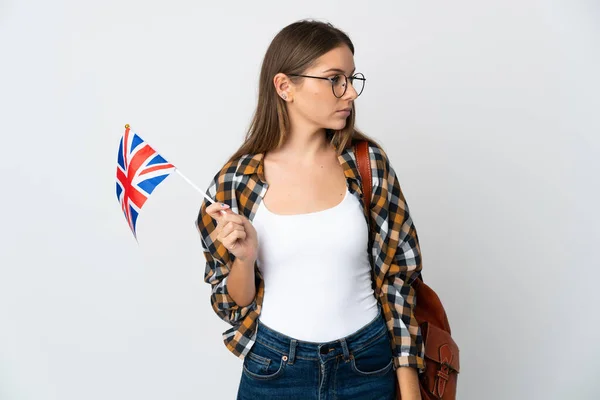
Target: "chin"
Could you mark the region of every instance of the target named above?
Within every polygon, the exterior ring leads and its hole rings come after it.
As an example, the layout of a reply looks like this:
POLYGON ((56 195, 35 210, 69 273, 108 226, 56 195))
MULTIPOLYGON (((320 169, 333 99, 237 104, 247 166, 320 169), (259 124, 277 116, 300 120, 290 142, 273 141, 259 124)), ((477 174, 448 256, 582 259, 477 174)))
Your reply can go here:
POLYGON ((345 120, 333 121, 330 125, 329 123, 328 129, 337 130, 341 130, 346 127, 347 123, 348 122, 344 119, 345 120))

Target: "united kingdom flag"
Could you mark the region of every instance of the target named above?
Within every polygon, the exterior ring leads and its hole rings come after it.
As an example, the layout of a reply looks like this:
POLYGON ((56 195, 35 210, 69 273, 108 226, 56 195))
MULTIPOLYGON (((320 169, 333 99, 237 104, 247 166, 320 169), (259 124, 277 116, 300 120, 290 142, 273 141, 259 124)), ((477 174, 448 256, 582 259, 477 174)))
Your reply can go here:
POLYGON ((150 195, 161 182, 175 170, 175 166, 168 162, 149 145, 138 134, 130 132, 130 127, 126 124, 125 132, 120 141, 117 160, 116 183, 116 193, 123 212, 136 240, 137 240, 136 227, 136 222, 142 207, 150 195))

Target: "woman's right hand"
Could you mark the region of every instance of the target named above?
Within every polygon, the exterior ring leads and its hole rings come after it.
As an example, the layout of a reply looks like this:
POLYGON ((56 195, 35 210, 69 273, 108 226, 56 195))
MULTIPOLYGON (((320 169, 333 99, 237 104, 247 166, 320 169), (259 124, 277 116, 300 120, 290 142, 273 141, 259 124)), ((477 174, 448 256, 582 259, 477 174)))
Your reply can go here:
POLYGON ((220 203, 216 202, 205 208, 207 214, 217 221, 217 225, 216 230, 217 234, 217 238, 231 254, 241 261, 254 264, 258 254, 258 242, 257 233, 251 222, 245 216, 234 213, 229 207, 223 208, 220 203), (225 213, 220 212, 225 210, 225 213))

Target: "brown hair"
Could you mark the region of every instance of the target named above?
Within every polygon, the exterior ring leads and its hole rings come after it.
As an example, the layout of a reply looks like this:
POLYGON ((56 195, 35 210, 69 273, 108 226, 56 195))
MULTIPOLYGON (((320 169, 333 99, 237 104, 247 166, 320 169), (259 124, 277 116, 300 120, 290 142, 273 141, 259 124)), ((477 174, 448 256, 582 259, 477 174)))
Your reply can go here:
MULTIPOLYGON (((229 161, 233 161, 246 154, 253 154, 265 152, 276 148, 284 141, 289 131, 289 119, 285 102, 277 94, 272 81, 274 76, 280 72, 286 74, 301 74, 312 65, 322 55, 333 49, 346 45, 354 55, 354 45, 346 34, 329 23, 309 20, 302 20, 291 24, 282 29, 274 38, 268 48, 264 57, 260 73, 258 99, 256 110, 242 146, 230 157, 229 161)), ((360 132, 354 126, 356 109, 353 102, 353 109, 344 128, 338 131, 327 129, 327 136, 338 150, 338 155, 355 140, 367 140, 375 144, 377 142, 360 132)), ((298 77, 289 77, 294 81, 304 78, 298 77)))

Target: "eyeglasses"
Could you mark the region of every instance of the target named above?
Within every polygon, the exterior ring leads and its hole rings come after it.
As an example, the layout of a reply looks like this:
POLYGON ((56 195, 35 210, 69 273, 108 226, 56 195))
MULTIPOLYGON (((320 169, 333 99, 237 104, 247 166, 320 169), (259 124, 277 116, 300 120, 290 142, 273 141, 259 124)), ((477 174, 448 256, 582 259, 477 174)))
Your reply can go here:
POLYGON ((297 74, 286 74, 292 76, 329 80, 332 85, 332 90, 335 97, 339 98, 343 97, 346 92, 348 86, 347 83, 349 79, 356 92, 358 97, 364 89, 366 79, 362 73, 357 73, 352 76, 348 77, 342 74, 339 74, 332 77, 322 77, 305 75, 297 74))

